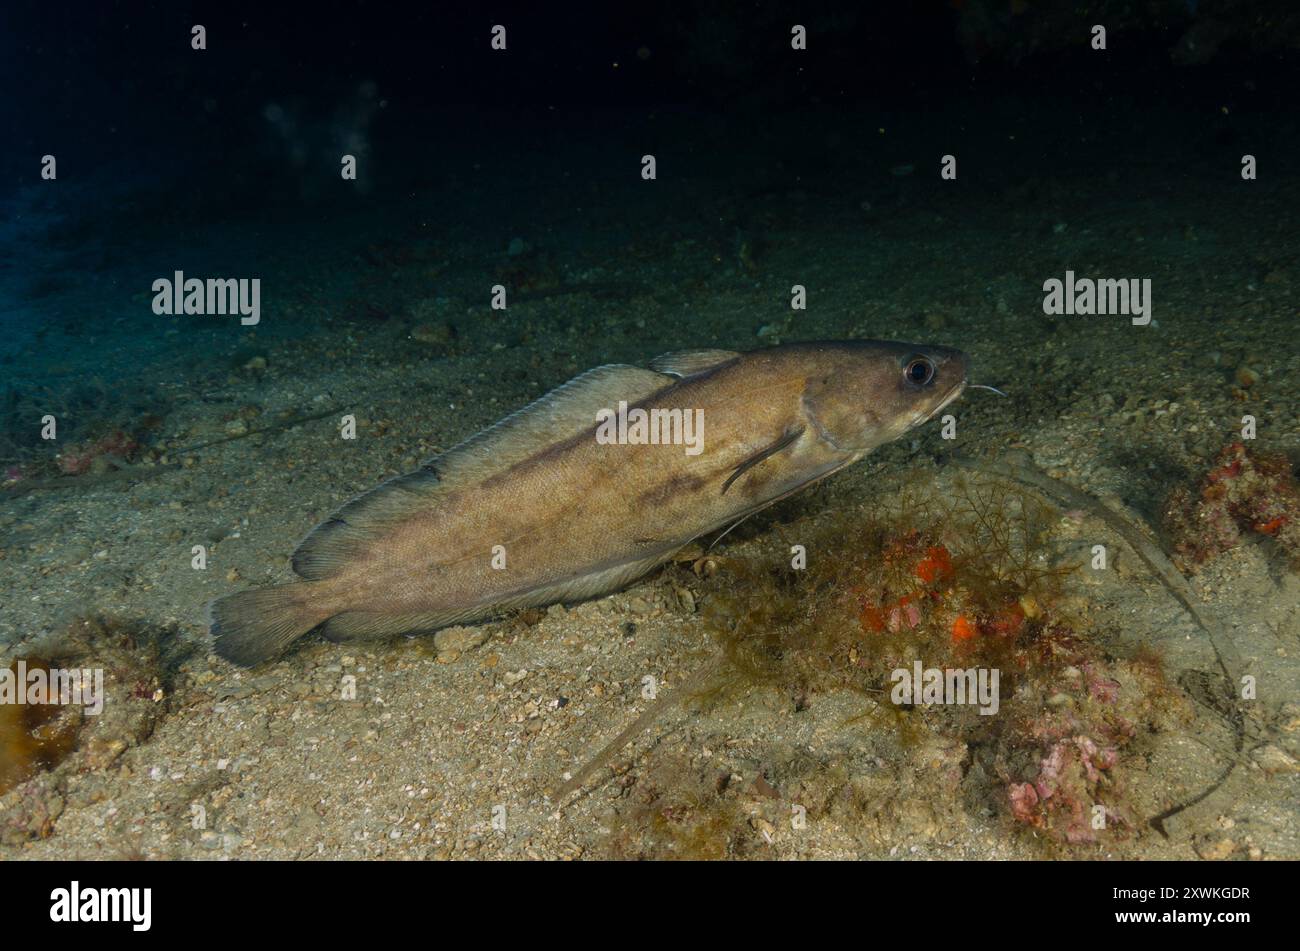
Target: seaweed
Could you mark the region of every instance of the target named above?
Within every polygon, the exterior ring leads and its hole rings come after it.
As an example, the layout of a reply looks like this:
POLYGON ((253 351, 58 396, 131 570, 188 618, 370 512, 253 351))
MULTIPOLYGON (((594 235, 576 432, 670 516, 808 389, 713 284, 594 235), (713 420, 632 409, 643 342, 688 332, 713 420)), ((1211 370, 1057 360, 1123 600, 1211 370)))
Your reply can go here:
POLYGON ((710 774, 676 757, 665 757, 627 788, 627 799, 608 847, 612 858, 651 860, 712 860, 743 857, 745 840, 739 835, 745 824, 745 817, 725 774, 710 774))
POLYGON ((693 691, 699 690, 717 676, 718 665, 715 661, 705 664, 675 690, 670 691, 658 697, 630 724, 582 766, 555 791, 554 797, 556 801, 562 801, 582 786, 593 773, 607 764, 624 747, 680 703, 691 698, 693 691))
POLYGON ((1034 492, 998 477, 958 475, 948 489, 918 480, 883 496, 883 503, 848 516, 823 514, 772 529, 783 550, 802 545, 808 561, 799 567, 751 550, 754 542, 710 559, 716 568, 700 614, 717 653, 683 685, 648 709, 559 791, 561 801, 657 719, 684 702, 699 713, 718 708, 756 690, 777 692, 799 713, 832 693, 860 697, 842 728, 918 753, 933 746, 954 750, 952 784, 964 781, 955 764, 979 751, 985 783, 967 785, 971 802, 1066 847, 1096 842, 1101 828, 1122 833, 1139 825, 1122 780, 1128 749, 1186 710, 1165 682, 1158 654, 1126 649, 1071 613, 1066 589, 1079 566, 1061 554, 1060 514, 1034 492), (998 671, 1001 709, 988 716, 974 701, 936 702, 928 695, 899 699, 890 686, 916 664, 943 671, 998 671))
MULTIPOLYGON (((29 779, 39 771, 52 768, 65 759, 75 748, 81 721, 78 707, 65 707, 55 703, 23 703, 0 703, 0 796, 29 779)), ((17 659, 8 666, 9 676, 19 683, 20 670, 34 672, 48 678, 51 664, 40 657, 28 657, 21 668, 17 659)))
POLYGON ((1164 528, 1172 543, 1178 568, 1192 574, 1213 558, 1240 545, 1249 533, 1270 537, 1295 569, 1300 569, 1300 489, 1286 456, 1248 451, 1242 442, 1234 442, 1223 449, 1194 492, 1183 485, 1175 489, 1165 504, 1163 514, 1164 528))
POLYGON ((1245 663, 1229 638, 1224 634, 1220 625, 1211 618, 1185 579, 1162 549, 1143 535, 1136 526, 1085 492, 1049 476, 1037 469, 1024 454, 1014 453, 997 462, 979 462, 958 457, 952 461, 970 470, 986 472, 1029 486, 1068 507, 1088 511, 1116 532, 1132 549, 1184 608, 1209 640, 1224 680, 1227 696, 1233 698, 1228 718, 1234 728, 1234 747, 1221 773, 1199 793, 1149 818, 1147 823, 1167 838, 1169 820, 1209 797, 1224 784, 1241 761, 1245 751, 1246 733, 1246 713, 1237 700, 1237 686, 1246 669, 1245 663))
MULTIPOLYGON (((104 484, 142 480, 182 468, 180 464, 167 462, 128 464, 119 459, 109 458, 109 466, 85 471, 85 474, 67 475, 42 479, 26 478, 0 487, 0 499, 17 497, 32 492, 96 487, 104 484)), ((168 455, 177 456, 252 437, 291 429, 308 422, 338 415, 342 410, 336 407, 322 412, 293 417, 270 425, 170 450, 168 455)))
POLYGON ((28 838, 49 836, 63 806, 68 773, 109 769, 129 748, 146 740, 167 710, 174 674, 186 650, 176 639, 174 628, 156 628, 129 619, 89 616, 78 618, 61 631, 37 644, 11 649, 12 660, 7 666, 16 671, 20 659, 28 671, 62 669, 102 671, 102 709, 96 715, 75 704, 0 704, 0 844, 15 844, 28 838))
POLYGON ((114 483, 140 481, 182 468, 179 464, 147 464, 125 465, 105 471, 40 479, 23 479, 12 484, 0 487, 0 498, 15 498, 35 491, 53 491, 67 489, 86 489, 114 483))

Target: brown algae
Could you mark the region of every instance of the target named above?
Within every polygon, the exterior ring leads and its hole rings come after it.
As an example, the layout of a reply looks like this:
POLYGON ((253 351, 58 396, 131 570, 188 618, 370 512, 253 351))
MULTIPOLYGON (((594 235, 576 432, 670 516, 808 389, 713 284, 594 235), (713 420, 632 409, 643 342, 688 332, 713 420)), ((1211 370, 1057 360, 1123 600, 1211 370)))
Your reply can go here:
POLYGON ((128 620, 103 617, 80 617, 54 635, 26 649, 5 666, 15 672, 21 660, 27 672, 47 676, 52 669, 100 673, 96 686, 103 688, 93 709, 81 703, 0 703, 0 844, 11 845, 50 835, 67 799, 67 778, 72 773, 100 772, 114 765, 128 749, 146 740, 167 711, 171 680, 185 648, 178 645, 174 629, 156 628, 128 620))
MULTIPOLYGON (((773 528, 782 554, 744 552, 716 558, 719 569, 701 613, 720 656, 660 708, 642 715, 582 775, 615 753, 654 716, 684 698, 703 710, 739 701, 756 690, 774 692, 795 716, 835 694, 857 695, 860 712, 842 725, 852 739, 903 764, 942 751, 944 782, 958 788, 963 808, 994 816, 1060 847, 1097 843, 1105 832, 1131 834, 1152 803, 1134 793, 1128 775, 1156 734, 1189 716, 1187 703, 1165 680, 1159 654, 1092 627, 1070 595, 1071 578, 1082 566, 1064 555, 1060 513, 1030 492, 998 479, 962 474, 943 492, 938 485, 903 488, 853 517, 824 515, 773 528), (982 714, 977 703, 932 703, 927 695, 896 703, 897 671, 912 671, 918 663, 928 670, 998 670, 1000 702, 994 715, 982 714)), ((752 837, 735 836, 737 803, 701 784, 698 766, 684 766, 672 782, 652 754, 645 768, 647 789, 627 794, 637 805, 624 816, 648 836, 642 855, 740 855, 752 837), (723 843, 708 838, 708 829, 719 833, 709 809, 728 815, 723 843)), ((814 763, 783 779, 807 790, 836 785, 807 811, 880 810, 874 796, 857 791, 862 784, 830 763, 814 763)), ((750 802, 748 825, 768 823, 750 802)))
MULTIPOLYGON (((80 708, 60 706, 56 703, 0 702, 0 796, 42 770, 51 768, 60 762, 74 749, 81 724, 80 708)), ((8 665, 8 677, 23 690, 26 684, 19 680, 21 674, 32 673, 47 679, 51 664, 41 659, 32 657, 24 659, 21 667, 17 659, 8 665)))

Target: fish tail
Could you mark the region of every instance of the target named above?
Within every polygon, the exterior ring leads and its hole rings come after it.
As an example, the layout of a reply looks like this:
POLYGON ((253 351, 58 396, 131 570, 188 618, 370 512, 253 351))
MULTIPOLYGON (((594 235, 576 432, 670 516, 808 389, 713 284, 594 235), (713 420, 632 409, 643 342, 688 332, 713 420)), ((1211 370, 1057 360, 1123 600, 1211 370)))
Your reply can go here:
POLYGON ((240 666, 251 667, 279 653, 294 641, 326 620, 328 616, 306 596, 311 584, 294 583, 285 585, 242 591, 216 599, 209 605, 209 630, 215 641, 215 651, 219 656, 240 666))

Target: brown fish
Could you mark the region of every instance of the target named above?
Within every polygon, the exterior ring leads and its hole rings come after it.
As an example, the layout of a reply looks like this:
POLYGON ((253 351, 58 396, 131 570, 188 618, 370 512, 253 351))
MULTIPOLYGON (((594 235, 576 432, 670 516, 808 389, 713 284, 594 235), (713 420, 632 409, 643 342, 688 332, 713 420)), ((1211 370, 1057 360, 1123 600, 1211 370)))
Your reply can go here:
POLYGON ((235 593, 212 602, 210 616, 217 654, 240 665, 259 664, 317 626, 332 641, 382 637, 486 619, 510 609, 586 599, 619 589, 663 562, 696 537, 724 527, 861 459, 868 452, 928 420, 960 395, 967 383, 967 358, 959 350, 894 342, 853 341, 793 344, 746 353, 712 350, 669 353, 652 361, 649 369, 616 364, 591 370, 411 472, 388 481, 351 502, 310 534, 292 557, 298 583, 235 593))

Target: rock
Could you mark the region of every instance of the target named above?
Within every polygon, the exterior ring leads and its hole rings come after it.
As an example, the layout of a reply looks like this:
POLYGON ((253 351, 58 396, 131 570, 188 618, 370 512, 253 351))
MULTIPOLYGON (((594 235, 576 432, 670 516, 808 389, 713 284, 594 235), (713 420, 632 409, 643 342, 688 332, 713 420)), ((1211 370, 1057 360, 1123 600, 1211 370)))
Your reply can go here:
POLYGON ((487 628, 480 626, 457 626, 439 630, 434 636, 435 649, 440 653, 448 653, 453 652, 461 653, 480 646, 489 639, 490 634, 487 628))
POLYGON ((1243 364, 1236 369, 1234 377, 1238 385, 1244 388, 1248 388, 1259 382, 1260 378, 1260 374, 1250 366, 1243 364))
POLYGON ((1253 761, 1266 773, 1270 775, 1286 774, 1300 772, 1300 762, 1280 748, 1273 745, 1269 745, 1260 748, 1252 754, 1253 761))
POLYGON ((1199 842, 1195 845, 1196 852, 1203 860, 1221 860, 1226 859, 1236 850, 1236 843, 1225 837, 1212 842, 1207 841, 1199 842))
POLYGON ((449 353, 453 348, 457 335, 457 331, 453 325, 445 321, 419 323, 412 328, 410 336, 414 340, 431 348, 440 353, 449 353))
POLYGON ((678 605, 685 613, 692 614, 696 613, 696 601, 694 596, 690 589, 683 587, 676 587, 674 592, 678 605))
POLYGON ((1300 704, 1289 701, 1282 706, 1281 717, 1282 723, 1281 728, 1284 733, 1294 733, 1300 730, 1300 704))
POLYGON ((86 744, 85 753, 85 762, 88 769, 94 771, 104 769, 113 763, 127 748, 127 742, 118 736, 105 739, 94 737, 86 744))

